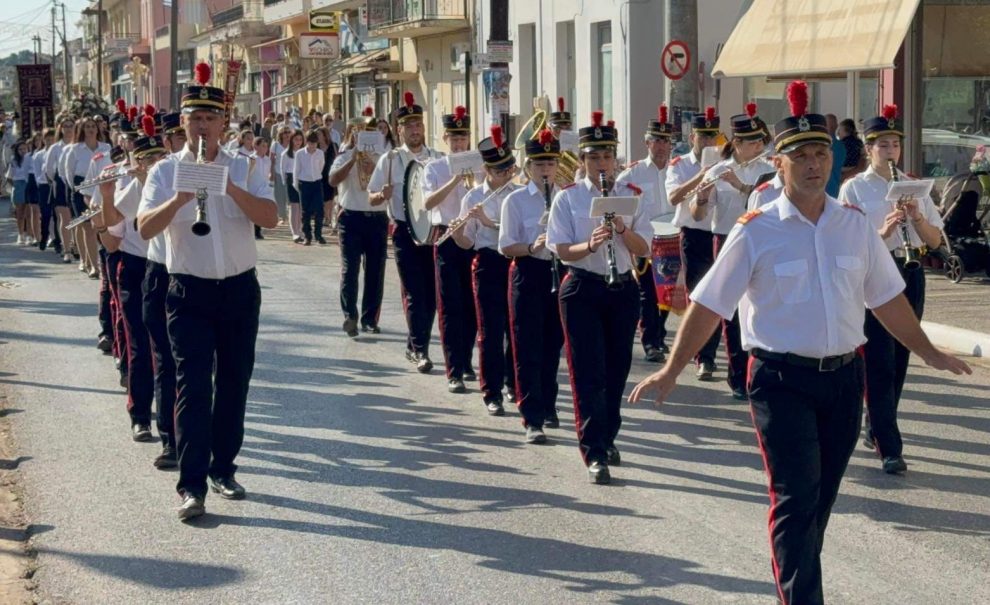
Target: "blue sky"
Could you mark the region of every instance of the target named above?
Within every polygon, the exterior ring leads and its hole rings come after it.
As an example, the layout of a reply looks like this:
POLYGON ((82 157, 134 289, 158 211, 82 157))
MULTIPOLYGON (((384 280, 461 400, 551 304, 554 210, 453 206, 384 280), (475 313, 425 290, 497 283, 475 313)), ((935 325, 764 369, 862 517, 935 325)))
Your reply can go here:
MULTIPOLYGON (((49 0, 5 0, 0 7, 0 58, 22 50, 32 50, 33 46, 31 38, 36 34, 41 36, 44 52, 51 53, 51 9, 53 2, 49 0)), ((88 0, 65 0, 66 12, 66 19, 70 40, 80 35, 74 24, 80 19, 80 11, 88 6, 88 0)), ((56 21, 57 26, 61 31, 61 10, 58 10, 56 21)))

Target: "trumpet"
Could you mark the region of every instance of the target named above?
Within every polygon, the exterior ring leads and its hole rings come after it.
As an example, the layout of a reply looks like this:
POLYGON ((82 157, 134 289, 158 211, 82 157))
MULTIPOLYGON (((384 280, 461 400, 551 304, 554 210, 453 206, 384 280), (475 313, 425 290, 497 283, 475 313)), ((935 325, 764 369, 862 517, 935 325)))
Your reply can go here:
MULTIPOLYGON (((197 201, 196 219, 191 228, 194 235, 201 236, 207 236, 211 231, 211 227, 208 221, 208 217, 206 209, 206 202, 208 194, 205 188, 199 188, 196 192, 195 197, 197 201)), ((205 136, 201 135, 199 141, 196 163, 206 163, 206 141, 205 136)))
MULTIPOLYGON (((910 234, 907 222, 906 210, 904 210, 903 203, 899 201, 896 208, 905 213, 900 222, 900 231, 904 255, 904 269, 917 269, 920 265, 920 250, 911 245, 910 234)), ((896 183, 899 179, 894 160, 888 160, 888 164, 891 174, 891 181, 896 183)))
MULTIPOLYGON (((451 237, 458 231, 465 227, 472 218, 466 214, 453 219, 449 224, 447 229, 437 240, 435 245, 439 246, 451 237)), ((488 203, 491 199, 495 198, 506 188, 513 184, 512 179, 504 184, 486 197, 478 206, 483 206, 488 203)))
POLYGON ((726 174, 733 173, 737 170, 744 168, 756 162, 772 155, 772 148, 768 147, 757 156, 743 162, 739 162, 735 168, 730 168, 711 178, 706 174, 701 183, 688 194, 689 198, 697 195, 702 191, 715 184, 720 178, 726 174))
MULTIPOLYGON (((608 272, 606 281, 608 289, 613 290, 617 290, 622 288, 617 265, 614 238, 614 213, 606 213, 603 217, 604 225, 607 226, 610 232, 609 238, 606 243, 606 253, 608 272)), ((599 181, 603 198, 609 196, 608 184, 605 170, 599 172, 599 181)))
POLYGON ((106 183, 115 181, 129 174, 128 162, 126 160, 116 164, 112 164, 106 167, 101 175, 88 181, 84 181, 76 185, 71 186, 72 192, 79 192, 85 190, 94 188, 106 183))

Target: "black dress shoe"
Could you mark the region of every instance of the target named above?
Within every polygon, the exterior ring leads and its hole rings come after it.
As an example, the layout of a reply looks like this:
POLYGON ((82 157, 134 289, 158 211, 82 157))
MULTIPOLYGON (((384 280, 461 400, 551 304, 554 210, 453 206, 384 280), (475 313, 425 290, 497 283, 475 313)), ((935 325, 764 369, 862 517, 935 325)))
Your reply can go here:
POLYGON ((112 342, 109 337, 105 336, 100 336, 97 345, 97 349, 105 353, 109 353, 112 348, 112 342))
POLYGON ((485 402, 485 406, 489 415, 492 416, 504 416, 504 410, 502 401, 498 400, 493 401, 485 402))
POLYGON ((544 444, 547 442, 547 438, 541 427, 528 426, 526 429, 526 433, 525 442, 531 444, 544 444))
POLYGON ((179 520, 185 521, 205 514, 205 497, 186 492, 182 497, 182 501, 177 510, 179 520))
POLYGON ((321 236, 322 237, 317 237, 316 240, 320 245, 326 245, 327 243, 327 241, 321 236))
POLYGON ((414 351, 407 349, 405 352, 405 357, 411 364, 416 364, 418 360, 417 355, 414 351))
POLYGON ((232 477, 211 478, 209 479, 211 490, 219 494, 223 499, 236 500, 244 499, 247 491, 232 477))
POLYGON ((601 485, 609 484, 611 479, 608 465, 602 462, 594 461, 588 467, 589 479, 591 483, 601 485))
POLYGON ((560 424, 559 419, 555 411, 554 414, 547 416, 544 422, 544 428, 559 428, 560 424))
POLYGON ((882 463, 882 469, 884 473, 891 474, 901 474, 907 471, 907 466, 905 460, 900 455, 895 457, 884 457, 882 463))
POLYGON ((744 389, 740 389, 734 388, 732 391, 732 396, 734 400, 744 401, 748 400, 748 394, 744 389))
POLYGON ((122 388, 127 389, 128 387, 128 373, 126 372, 121 372, 120 375, 120 381, 119 383, 122 388))
POLYGON ((348 336, 352 338, 359 336, 358 327, 358 321, 352 318, 347 318, 343 323, 343 329, 348 336))
POLYGON ((134 423, 132 426, 132 439, 136 442, 147 442, 152 441, 153 437, 150 428, 150 424, 134 423))
POLYGON ((451 378, 448 382, 448 392, 456 394, 461 394, 466 393, 466 388, 462 379, 456 378, 451 378))
POLYGON ((619 451, 616 447, 613 446, 606 449, 607 463, 610 466, 621 466, 621 457, 619 451))
POLYGON ((505 396, 505 399, 510 403, 515 404, 517 400, 516 395, 514 389, 507 389, 505 396))
POLYGON ((153 464, 155 468, 162 469, 167 469, 176 468, 178 464, 176 450, 169 446, 164 446, 162 452, 154 459, 153 464))
POLYGON ((663 363, 665 360, 665 355, 659 348, 651 346, 647 346, 645 349, 645 361, 653 363, 663 363))
POLYGON ((665 355, 669 354, 670 353, 670 349, 666 344, 662 343, 661 343, 658 348, 665 355))
POLYGON ((473 382, 477 380, 477 376, 473 369, 468 368, 463 374, 463 380, 466 381, 473 382))
POLYGON ((363 325, 361 329, 362 332, 373 334, 380 334, 381 332, 380 328, 376 325, 363 325))
POLYGON ((310 246, 312 245, 312 241, 310 238, 306 238, 303 243, 304 246, 310 246))

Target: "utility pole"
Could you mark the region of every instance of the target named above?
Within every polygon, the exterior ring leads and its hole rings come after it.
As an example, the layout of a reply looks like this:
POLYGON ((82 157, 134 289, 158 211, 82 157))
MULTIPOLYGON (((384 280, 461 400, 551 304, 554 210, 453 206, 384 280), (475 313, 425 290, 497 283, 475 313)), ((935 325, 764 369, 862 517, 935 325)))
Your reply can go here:
MULTIPOLYGON (((483 81, 490 78, 492 82, 490 103, 491 111, 490 124, 500 124, 505 135, 509 141, 514 134, 508 131, 508 123, 509 107, 507 103, 511 78, 508 68, 508 64, 503 62, 493 62, 485 71, 483 81)), ((504 42, 509 40, 508 30, 509 26, 509 0, 490 0, 490 17, 489 42, 504 42)))
POLYGON ((169 97, 171 104, 171 109, 176 110, 180 104, 178 80, 177 81, 178 61, 178 50, 179 0, 171 0, 170 41, 170 86, 169 97))
POLYGON ((64 67, 65 99, 68 100, 71 95, 71 85, 72 81, 71 70, 71 64, 67 37, 68 33, 66 26, 65 2, 60 3, 62 22, 62 39, 63 45, 64 67))
MULTIPOLYGON (((699 57, 698 35, 697 0, 667 0, 665 5, 666 43, 676 39, 685 43, 693 57, 699 57)), ((677 81, 665 80, 665 95, 671 107, 687 110, 698 110, 704 102, 699 103, 698 94, 698 73, 696 64, 689 66, 683 77, 677 81)))
POLYGON ((55 52, 56 38, 56 12, 55 3, 53 3, 51 10, 51 15, 52 19, 51 24, 51 37, 52 35, 51 45, 52 47, 51 58, 53 74, 54 75, 55 52))
POLYGON ((35 34, 32 38, 33 43, 34 57, 34 64, 39 64, 39 55, 41 52, 41 40, 39 35, 35 34))

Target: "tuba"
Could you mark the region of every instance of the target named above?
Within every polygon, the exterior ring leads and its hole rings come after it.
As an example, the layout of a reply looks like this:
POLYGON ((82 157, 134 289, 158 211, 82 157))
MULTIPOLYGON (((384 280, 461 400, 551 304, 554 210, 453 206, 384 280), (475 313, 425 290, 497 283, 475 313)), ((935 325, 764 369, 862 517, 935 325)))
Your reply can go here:
MULTIPOLYGON (((534 100, 534 113, 522 127, 516 137, 513 147, 517 150, 524 149, 527 141, 537 139, 540 131, 547 128, 548 112, 540 106, 545 101, 549 107, 549 100, 542 97, 534 100)), ((562 150, 558 162, 558 166, 554 181, 558 187, 562 188, 573 183, 579 164, 579 159, 572 151, 562 150)))

